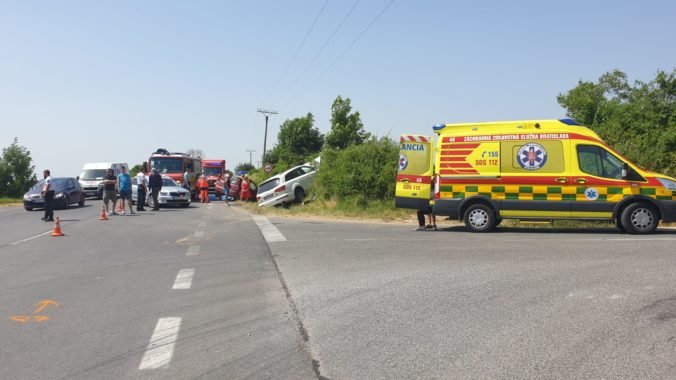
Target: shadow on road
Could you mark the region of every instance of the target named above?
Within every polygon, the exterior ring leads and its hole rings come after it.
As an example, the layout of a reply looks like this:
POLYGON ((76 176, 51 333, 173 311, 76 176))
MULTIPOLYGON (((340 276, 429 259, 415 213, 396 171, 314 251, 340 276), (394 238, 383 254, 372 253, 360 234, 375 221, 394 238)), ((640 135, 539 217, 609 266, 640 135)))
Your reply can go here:
MULTIPOLYGON (((556 234, 562 233, 581 234, 603 234, 623 236, 640 236, 638 235, 631 235, 612 227, 608 228, 591 227, 587 228, 572 227, 568 228, 562 227, 507 227, 498 227, 493 231, 488 233, 521 233, 556 234)), ((450 232, 470 232, 463 226, 451 226, 453 227, 440 228, 439 231, 450 232)), ((647 236, 662 235, 676 235, 676 230, 672 229, 663 229, 658 228, 654 233, 647 236)))

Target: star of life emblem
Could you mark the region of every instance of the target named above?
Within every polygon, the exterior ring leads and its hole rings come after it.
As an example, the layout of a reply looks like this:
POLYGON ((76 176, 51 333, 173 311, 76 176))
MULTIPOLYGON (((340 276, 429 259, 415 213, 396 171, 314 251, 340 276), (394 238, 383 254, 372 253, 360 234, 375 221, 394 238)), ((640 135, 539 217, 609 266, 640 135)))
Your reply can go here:
POLYGON ((534 171, 542 168, 545 164, 547 160, 547 153, 543 146, 539 144, 535 143, 527 143, 520 148, 517 153, 517 160, 521 167, 527 170, 534 171))

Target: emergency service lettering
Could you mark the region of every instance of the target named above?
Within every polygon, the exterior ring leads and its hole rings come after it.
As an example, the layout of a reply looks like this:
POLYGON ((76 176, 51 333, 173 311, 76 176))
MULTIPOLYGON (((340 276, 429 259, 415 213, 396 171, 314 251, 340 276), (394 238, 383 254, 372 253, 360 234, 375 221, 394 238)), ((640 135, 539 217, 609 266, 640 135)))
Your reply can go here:
POLYGON ((532 134, 516 134, 494 135, 471 136, 457 137, 454 141, 464 142, 487 141, 518 140, 551 140, 570 139, 570 135, 566 133, 559 133, 561 134, 553 133, 536 133, 532 134))
POLYGON ((400 150, 405 151, 424 151, 425 149, 425 145, 423 144, 414 144, 403 143, 401 146, 400 150))

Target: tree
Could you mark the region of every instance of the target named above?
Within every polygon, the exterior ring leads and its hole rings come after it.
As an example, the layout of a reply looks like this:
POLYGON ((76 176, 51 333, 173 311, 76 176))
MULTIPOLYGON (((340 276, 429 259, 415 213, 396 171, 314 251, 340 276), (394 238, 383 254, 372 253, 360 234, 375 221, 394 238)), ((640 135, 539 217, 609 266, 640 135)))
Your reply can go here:
POLYGON ((255 170, 255 166, 247 162, 245 163, 240 163, 235 166, 234 171, 236 173, 240 172, 241 171, 250 172, 254 170, 255 170))
POLYGON ((0 159, 0 196, 19 197, 38 181, 34 172, 35 167, 32 164, 32 159, 28 150, 24 147, 18 144, 18 140, 16 137, 9 147, 3 149, 2 156, 0 159))
POLYGON ((278 135, 278 143, 269 156, 277 162, 282 162, 291 166, 301 164, 316 155, 321 151, 324 141, 324 137, 314 125, 314 118, 311 112, 304 117, 288 119, 280 126, 280 131, 278 135))
POLYGON ((343 100, 339 95, 334 101, 332 105, 331 131, 327 135, 325 139, 327 147, 335 149, 344 149, 351 145, 357 145, 361 144, 369 138, 370 134, 363 129, 363 124, 360 118, 360 112, 350 113, 352 109, 351 104, 351 100, 347 98, 343 100))
POLYGON ((617 69, 601 76, 597 83, 580 81, 577 86, 566 93, 558 95, 558 101, 567 111, 567 115, 596 131, 602 139, 633 162, 644 168, 673 176, 676 175, 676 69, 669 73, 659 70, 654 80, 647 83, 635 81, 633 85, 629 84, 626 74, 617 69))
POLYGON ((191 157, 197 158, 201 158, 205 157, 204 154, 204 152, 200 149, 195 148, 191 148, 186 151, 186 154, 191 157))
POLYGON ((135 177, 144 167, 144 165, 142 164, 138 164, 136 165, 135 165, 131 168, 129 173, 131 177, 135 177))
POLYGON ((322 160, 320 168, 317 174, 316 185, 316 190, 318 194, 326 199, 341 199, 355 197, 361 200, 363 207, 369 200, 385 200, 393 198, 396 185, 397 163, 399 155, 399 144, 388 137, 378 139, 372 137, 360 145, 352 145, 342 150, 332 149, 325 149, 322 155, 322 160))

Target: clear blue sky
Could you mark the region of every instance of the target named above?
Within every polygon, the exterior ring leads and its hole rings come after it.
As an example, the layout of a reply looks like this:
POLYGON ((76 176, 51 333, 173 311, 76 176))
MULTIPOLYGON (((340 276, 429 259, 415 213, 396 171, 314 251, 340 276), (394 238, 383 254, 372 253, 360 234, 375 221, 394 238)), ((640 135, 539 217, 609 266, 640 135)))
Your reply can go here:
POLYGON ((49 167, 55 175, 78 175, 84 162, 113 161, 140 163, 159 146, 176 152, 198 147, 209 157, 226 159, 231 167, 250 158, 247 149, 256 149, 254 161, 262 154, 264 118, 255 111, 260 106, 280 111, 271 118, 268 148, 274 143, 282 121, 313 112, 318 129, 326 133, 330 126, 330 105, 337 95, 351 98, 354 109, 360 112, 366 129, 375 134, 430 133, 434 123, 564 117, 555 96, 575 86, 578 80, 594 80, 614 67, 626 72, 632 80, 651 80, 658 69, 671 70, 676 66, 676 3, 672 1, 394 1, 360 39, 337 60, 391 0, 361 0, 318 56, 319 51, 356 2, 352 0, 330 0, 287 73, 282 75, 326 0, 250 1, 4 1, 0 2, 0 146, 7 147, 15 137, 32 152, 37 172, 49 167))

